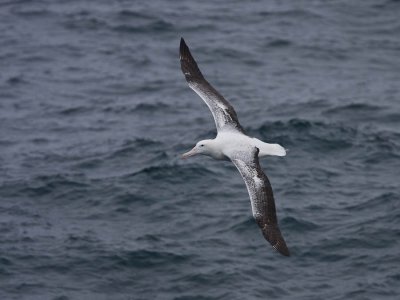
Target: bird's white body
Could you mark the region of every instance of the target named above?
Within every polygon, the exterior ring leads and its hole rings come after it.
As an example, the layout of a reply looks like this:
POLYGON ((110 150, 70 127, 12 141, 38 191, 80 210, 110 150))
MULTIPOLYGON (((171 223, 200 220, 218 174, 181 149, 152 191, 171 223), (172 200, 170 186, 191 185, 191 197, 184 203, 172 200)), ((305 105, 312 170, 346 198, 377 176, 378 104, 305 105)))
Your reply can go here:
POLYGON ((207 155, 219 160, 230 159, 234 153, 241 151, 245 151, 249 149, 249 147, 253 148, 255 147, 259 149, 259 157, 270 155, 279 156, 286 156, 286 150, 278 144, 274 144, 266 143, 256 138, 250 137, 240 132, 227 130, 218 132, 217 137, 214 139, 205 140, 198 142, 192 150, 185 154, 186 157, 198 154, 207 155))
POLYGON ((261 157, 269 155, 282 156, 286 156, 286 151, 283 147, 278 144, 272 144, 266 143, 256 138, 250 137, 242 133, 238 132, 222 131, 216 136, 215 142, 222 150, 226 156, 231 157, 232 152, 236 151, 243 148, 243 150, 248 149, 249 146, 258 148, 259 152, 258 156, 261 157))

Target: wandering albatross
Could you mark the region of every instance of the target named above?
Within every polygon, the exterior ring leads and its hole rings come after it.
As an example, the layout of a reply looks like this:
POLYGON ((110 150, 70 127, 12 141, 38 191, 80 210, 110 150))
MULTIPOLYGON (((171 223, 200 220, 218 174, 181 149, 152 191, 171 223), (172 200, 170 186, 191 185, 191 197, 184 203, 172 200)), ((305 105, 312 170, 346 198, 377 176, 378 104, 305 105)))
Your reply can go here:
POLYGON ((271 185, 267 177, 260 166, 259 157, 268 155, 285 156, 286 152, 284 148, 277 144, 273 144, 265 143, 255 138, 250 137, 246 135, 244 130, 240 124, 236 113, 231 104, 218 92, 209 84, 202 74, 199 68, 183 38, 181 38, 180 45, 180 56, 181 68, 190 88, 194 90, 204 101, 211 111, 214 118, 217 130, 217 135, 215 139, 210 139, 199 141, 193 149, 188 152, 183 154, 181 158, 186 158, 199 154, 207 155, 219 160, 231 160, 242 176, 246 185, 250 197, 253 216, 256 222, 261 229, 264 237, 272 246, 276 250, 283 255, 290 256, 289 251, 278 226, 274 197, 271 185))

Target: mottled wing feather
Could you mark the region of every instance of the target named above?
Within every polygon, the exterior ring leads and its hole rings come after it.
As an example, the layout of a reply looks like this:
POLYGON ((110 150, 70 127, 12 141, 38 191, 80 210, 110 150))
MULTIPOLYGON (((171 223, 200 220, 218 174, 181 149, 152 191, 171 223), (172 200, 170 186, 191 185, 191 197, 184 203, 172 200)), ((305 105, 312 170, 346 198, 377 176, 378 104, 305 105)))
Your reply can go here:
POLYGON ((180 46, 180 59, 182 71, 190 88, 194 90, 204 101, 212 112, 216 125, 218 131, 227 129, 228 130, 236 130, 241 132, 245 132, 239 123, 237 115, 234 109, 229 102, 208 83, 202 74, 188 47, 183 39, 181 39, 180 46))
POLYGON ((238 152, 231 156, 231 160, 238 169, 244 180, 250 197, 253 215, 265 238, 273 247, 276 250, 283 255, 288 256, 290 255, 288 248, 283 238, 278 225, 274 198, 271 185, 267 177, 261 168, 258 157, 259 149, 249 147, 248 151, 238 152))

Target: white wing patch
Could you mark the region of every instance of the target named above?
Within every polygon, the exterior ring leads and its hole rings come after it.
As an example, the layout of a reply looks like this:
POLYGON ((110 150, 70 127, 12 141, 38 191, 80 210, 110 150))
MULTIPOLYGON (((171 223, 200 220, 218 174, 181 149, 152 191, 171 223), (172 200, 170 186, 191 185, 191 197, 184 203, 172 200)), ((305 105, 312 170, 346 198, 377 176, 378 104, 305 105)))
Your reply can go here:
POLYGON ((257 194, 260 189, 262 189, 264 182, 258 177, 256 169, 254 167, 250 166, 243 161, 239 159, 235 159, 235 163, 237 164, 239 171, 244 179, 245 177, 245 182, 250 198, 251 202, 252 212, 254 218, 261 217, 262 213, 259 208, 259 202, 258 204, 257 194))
POLYGON ((217 103, 218 107, 227 112, 227 107, 222 103, 217 103))
POLYGON ((215 101, 215 100, 212 96, 205 92, 200 88, 198 84, 189 83, 189 87, 193 89, 200 98, 202 98, 207 105, 210 110, 211 111, 215 121, 217 129, 218 128, 222 128, 225 124, 225 119, 224 115, 227 114, 228 109, 224 104, 219 101, 215 101))

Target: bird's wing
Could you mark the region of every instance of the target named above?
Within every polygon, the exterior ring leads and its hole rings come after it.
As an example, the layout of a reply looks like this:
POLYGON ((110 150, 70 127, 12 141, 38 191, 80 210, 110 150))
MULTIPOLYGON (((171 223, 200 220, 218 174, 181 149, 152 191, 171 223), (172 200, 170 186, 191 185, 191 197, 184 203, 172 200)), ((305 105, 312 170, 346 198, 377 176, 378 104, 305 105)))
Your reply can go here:
POLYGON ((241 174, 244 180, 250 197, 253 215, 265 238, 273 247, 276 250, 283 255, 290 256, 289 251, 278 226, 274 197, 271 185, 267 177, 261 168, 258 157, 259 149, 255 147, 249 147, 249 149, 245 151, 236 151, 230 158, 241 174))
POLYGON ((180 59, 182 72, 183 72, 190 88, 194 90, 204 101, 212 112, 218 132, 222 129, 235 130, 243 133, 244 131, 239 123, 237 115, 234 109, 230 103, 208 83, 200 71, 196 62, 190 52, 190 51, 183 38, 181 38, 180 45, 180 59))

